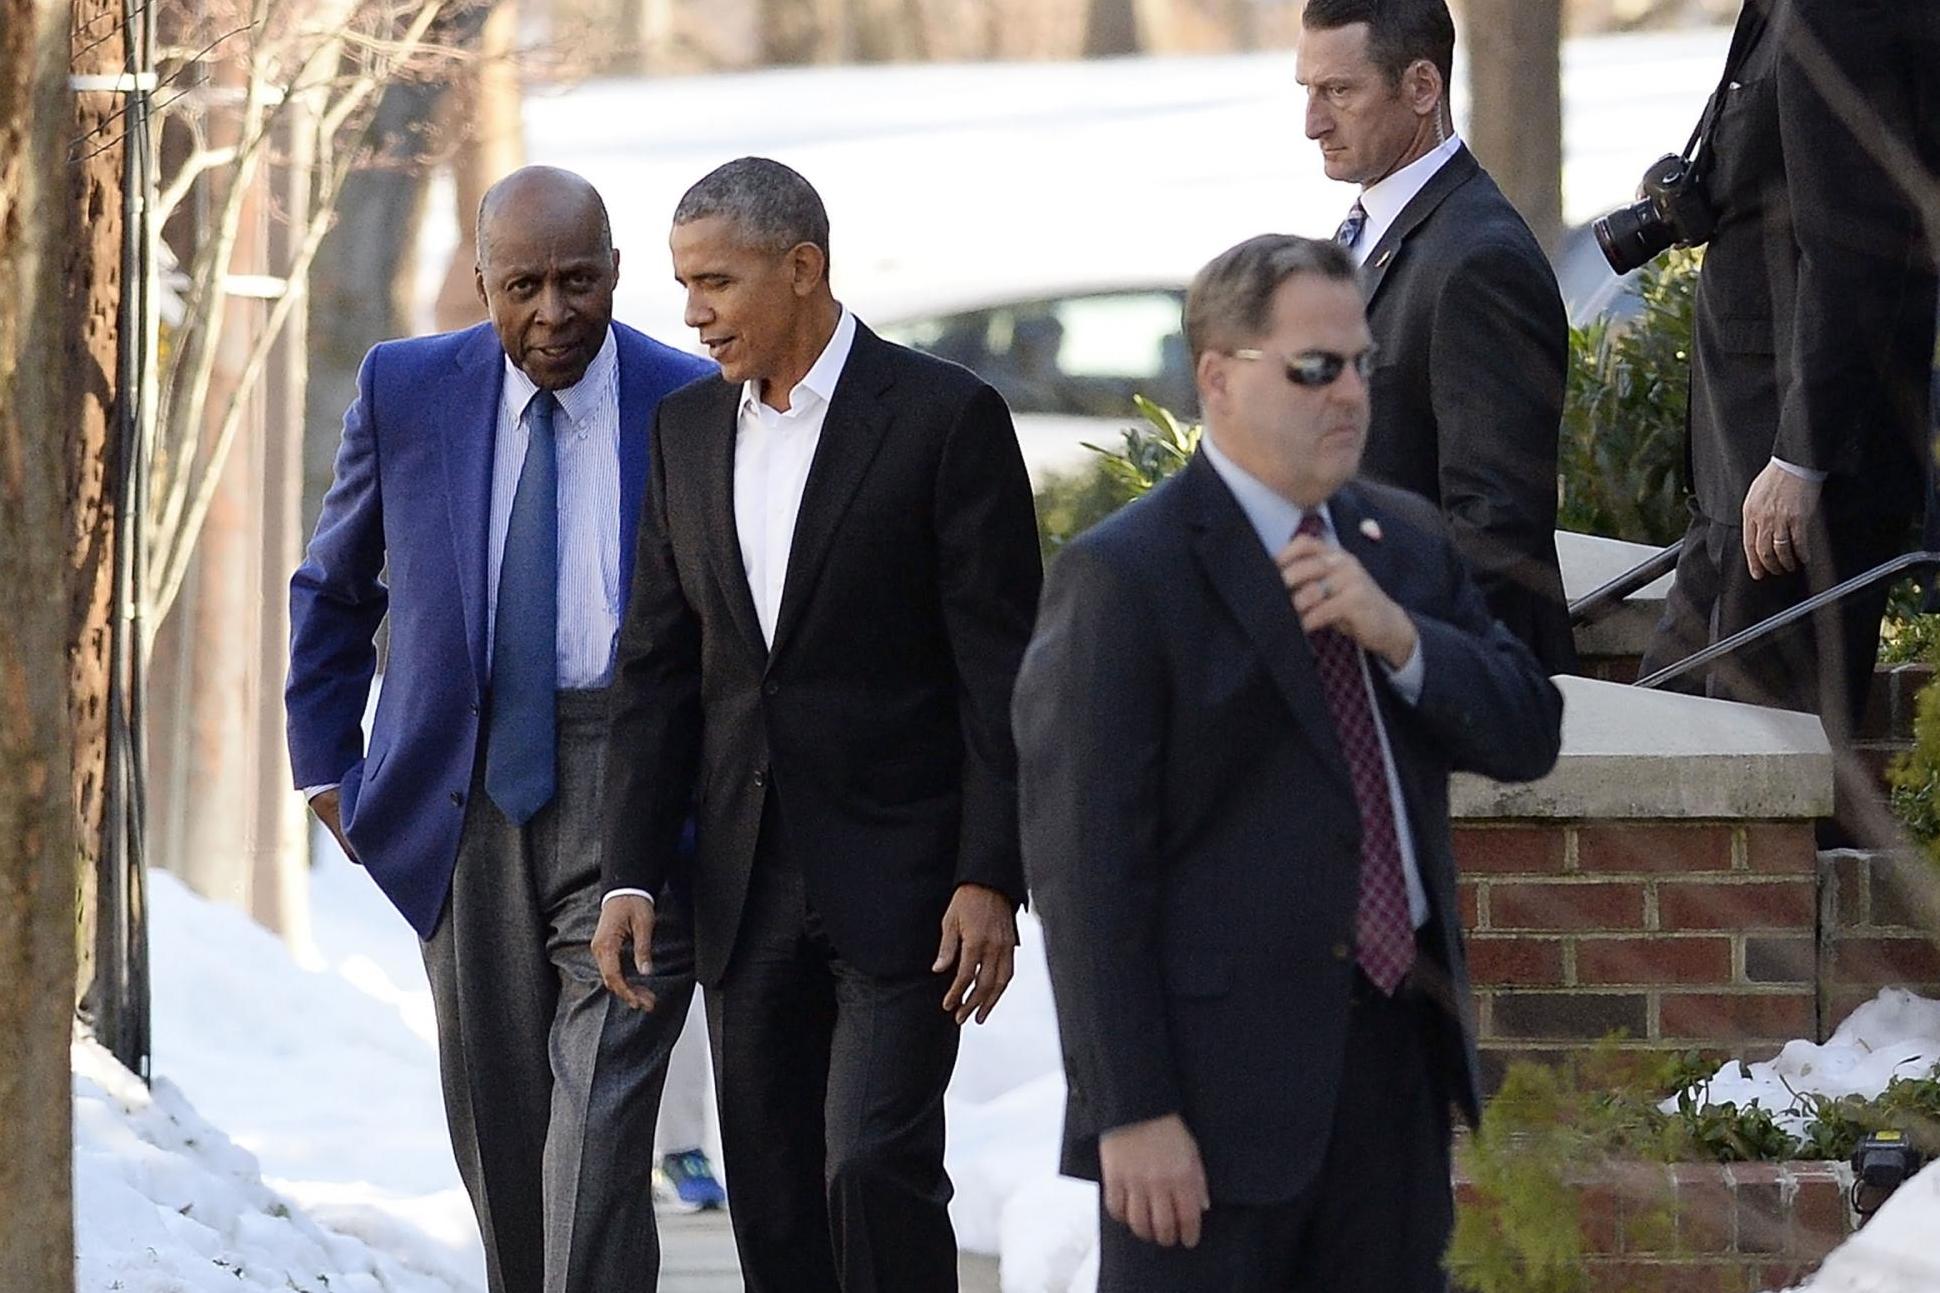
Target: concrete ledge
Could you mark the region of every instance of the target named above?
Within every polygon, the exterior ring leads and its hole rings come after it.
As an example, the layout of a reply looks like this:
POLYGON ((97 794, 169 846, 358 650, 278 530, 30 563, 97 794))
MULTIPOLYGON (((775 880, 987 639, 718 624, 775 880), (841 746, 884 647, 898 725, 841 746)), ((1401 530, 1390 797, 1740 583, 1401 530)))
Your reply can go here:
POLYGON ((1508 786, 1469 775, 1456 776, 1451 787, 1451 811, 1457 819, 1569 818, 1777 820, 1829 816, 1833 808, 1833 760, 1823 729, 1815 716, 1570 677, 1555 679, 1565 696, 1562 754, 1556 769, 1541 781, 1508 786))
MULTIPOLYGON (((1640 657, 1661 614, 1674 576, 1668 573, 1627 599, 1623 606, 1605 618, 1575 631, 1575 642, 1579 655, 1587 657, 1640 657)), ((1658 550, 1647 545, 1559 530, 1555 536, 1566 598, 1573 602, 1641 564, 1658 550)))

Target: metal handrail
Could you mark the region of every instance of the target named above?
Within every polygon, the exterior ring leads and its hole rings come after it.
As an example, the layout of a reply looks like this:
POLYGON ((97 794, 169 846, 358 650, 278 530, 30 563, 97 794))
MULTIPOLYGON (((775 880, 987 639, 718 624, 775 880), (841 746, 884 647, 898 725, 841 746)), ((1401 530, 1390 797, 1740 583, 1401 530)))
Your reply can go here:
POLYGON ((1637 681, 1636 687, 1653 689, 1666 682, 1703 667, 1858 591, 1915 569, 1940 567, 1940 552, 1921 551, 1901 555, 1871 570, 1852 577, 1793 606, 1637 681))
POLYGON ((1647 586, 1675 568, 1685 541, 1681 538, 1654 554, 1637 566, 1569 604, 1568 610, 1572 627, 1587 625, 1603 618, 1618 609, 1629 596, 1647 586))

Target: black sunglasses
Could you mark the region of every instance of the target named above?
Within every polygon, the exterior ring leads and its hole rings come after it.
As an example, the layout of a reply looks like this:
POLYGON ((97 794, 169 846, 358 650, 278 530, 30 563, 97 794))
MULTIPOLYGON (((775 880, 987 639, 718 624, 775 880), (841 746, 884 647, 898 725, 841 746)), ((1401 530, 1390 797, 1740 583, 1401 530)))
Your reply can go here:
POLYGON ((1278 355, 1255 349, 1238 349, 1230 352, 1234 358, 1248 361, 1278 359, 1283 362, 1286 379, 1293 385, 1305 388, 1324 388, 1333 384, 1350 364, 1363 382, 1367 381, 1374 365, 1375 350, 1372 346, 1351 357, 1327 350, 1310 350, 1291 355, 1278 355))

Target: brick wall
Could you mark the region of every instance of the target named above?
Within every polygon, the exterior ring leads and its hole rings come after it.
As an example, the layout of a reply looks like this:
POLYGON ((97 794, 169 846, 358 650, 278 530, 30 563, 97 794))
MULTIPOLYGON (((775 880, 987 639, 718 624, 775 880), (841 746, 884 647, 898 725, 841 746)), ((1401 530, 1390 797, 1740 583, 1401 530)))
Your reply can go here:
MULTIPOLYGON (((1745 1164, 1692 1163, 1672 1165, 1618 1164, 1584 1179, 1579 1186, 1585 1255, 1591 1293, 1747 1293, 1788 1287, 1800 1280, 1854 1230, 1854 1219, 1846 1202, 1852 1174, 1844 1164, 1794 1162, 1745 1164)), ((1457 1166, 1457 1200, 1473 1202, 1473 1188, 1457 1166)))
POLYGON ((1809 822, 1649 821, 1460 821, 1454 834, 1481 1046, 1491 1071, 1514 1057, 1552 1058, 1621 1030, 1637 1046, 1769 1054, 1788 1039, 1820 1036, 1817 952, 1818 863, 1809 822))
POLYGON ((1840 850, 1821 855, 1819 958, 1820 1015, 1830 1029, 1853 1008, 1874 996, 1882 985, 1904 986, 1929 997, 1940 998, 1940 949, 1930 932, 1940 927, 1940 871, 1923 855, 1840 850))

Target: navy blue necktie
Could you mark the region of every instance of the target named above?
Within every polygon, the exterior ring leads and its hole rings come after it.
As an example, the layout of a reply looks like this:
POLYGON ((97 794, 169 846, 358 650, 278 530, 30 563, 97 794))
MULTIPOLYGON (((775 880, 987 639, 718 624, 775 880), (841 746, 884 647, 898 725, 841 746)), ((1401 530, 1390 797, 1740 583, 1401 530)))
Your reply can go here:
POLYGON ((1354 203, 1348 215, 1337 229, 1335 241, 1349 250, 1354 249, 1360 238, 1369 217, 1359 198, 1354 203))
POLYGON ((529 440, 509 519, 499 578, 491 672, 491 701, 485 786, 492 800, 514 825, 524 825, 553 797, 555 786, 555 697, 557 670, 557 575, 558 553, 557 473, 553 419, 557 398, 543 388, 529 401, 527 417, 529 440))

